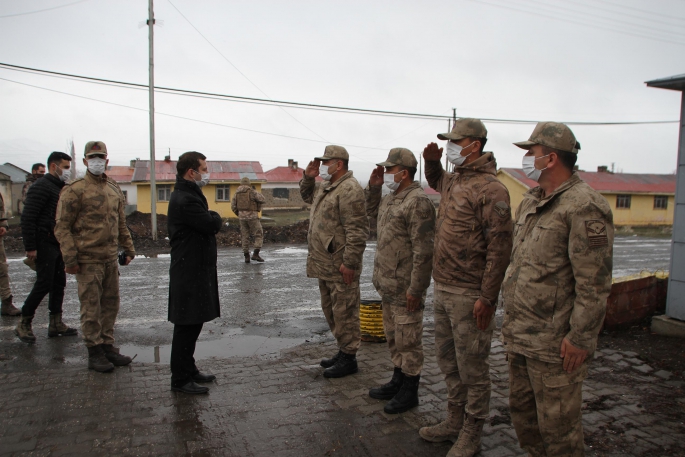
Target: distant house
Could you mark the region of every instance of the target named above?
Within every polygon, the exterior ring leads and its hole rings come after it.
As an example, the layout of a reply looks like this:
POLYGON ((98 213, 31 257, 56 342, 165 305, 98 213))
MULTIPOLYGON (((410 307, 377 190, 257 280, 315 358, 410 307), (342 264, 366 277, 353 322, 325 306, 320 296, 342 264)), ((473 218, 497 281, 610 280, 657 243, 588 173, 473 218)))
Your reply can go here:
MULTIPOLYGON (((609 172, 605 166, 600 166, 597 172, 578 171, 580 178, 606 198, 612 210, 616 226, 665 226, 673 224, 676 175, 650 174, 638 174, 616 173, 609 172)), ((538 185, 536 181, 529 179, 521 169, 511 168, 500 168, 497 173, 497 177, 509 189, 512 209, 518 208, 526 191, 538 185)))
MULTIPOLYGON (((262 185, 262 193, 266 200, 264 209, 298 209, 305 208, 309 205, 302 200, 299 189, 299 182, 303 176, 304 169, 298 167, 298 162, 288 158, 288 166, 282 166, 271 169, 265 173, 267 182, 262 185)), ((316 181, 322 181, 321 177, 317 177, 316 181)))
POLYGON ((129 214, 137 209, 137 185, 132 183, 133 174, 135 167, 136 160, 131 160, 129 166, 111 166, 107 168, 106 173, 110 178, 117 182, 123 192, 126 202, 126 213, 129 214))
POLYGON ((22 190, 27 176, 31 173, 11 163, 8 162, 3 165, 0 165, 0 173, 1 173, 9 178, 12 183, 8 186, 6 183, 2 185, 8 189, 3 190, 3 197, 5 204, 5 209, 8 216, 20 214, 20 202, 22 195, 22 190))
MULTIPOLYGON (((210 183, 201 189, 208 202, 209 209, 218 212, 223 218, 238 217, 231 211, 230 202, 240 184, 241 178, 246 177, 250 178, 253 188, 259 192, 266 178, 260 163, 255 161, 207 161, 210 177, 210 183)), ((156 213, 167 215, 168 209, 168 202, 176 180, 176 167, 177 161, 173 161, 167 156, 164 161, 155 161, 156 193, 156 213)), ((137 187, 137 203, 138 211, 145 213, 150 213, 151 204, 150 191, 150 160, 136 160, 131 183, 137 187)))

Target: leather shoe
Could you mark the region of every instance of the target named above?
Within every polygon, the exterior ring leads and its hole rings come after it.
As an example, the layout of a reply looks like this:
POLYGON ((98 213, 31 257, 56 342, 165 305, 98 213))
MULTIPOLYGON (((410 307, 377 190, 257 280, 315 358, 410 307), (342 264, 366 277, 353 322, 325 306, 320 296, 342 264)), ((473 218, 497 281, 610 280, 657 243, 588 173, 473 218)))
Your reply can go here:
POLYGON ((199 372, 192 376, 192 380, 197 383, 208 383, 214 381, 216 378, 216 376, 211 374, 204 374, 200 372, 199 372))
POLYGON ((180 387, 176 387, 172 386, 171 389, 173 391, 185 393, 190 394, 203 394, 208 393, 209 389, 207 387, 199 386, 195 382, 191 381, 186 384, 180 387))

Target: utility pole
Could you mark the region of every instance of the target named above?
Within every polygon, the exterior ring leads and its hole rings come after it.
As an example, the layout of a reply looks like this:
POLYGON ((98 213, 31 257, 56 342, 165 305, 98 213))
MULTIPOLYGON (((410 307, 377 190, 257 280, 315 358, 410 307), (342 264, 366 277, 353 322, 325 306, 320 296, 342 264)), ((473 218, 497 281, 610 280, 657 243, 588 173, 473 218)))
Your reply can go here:
POLYGON ((157 241, 156 192, 155 147, 154 112, 154 48, 153 31, 154 23, 153 0, 149 0, 149 16, 147 22, 149 30, 149 111, 150 133, 150 183, 151 205, 151 222, 152 240, 157 241))
MULTIPOLYGON (((445 171, 448 171, 448 163, 446 151, 446 146, 444 150, 445 152, 445 171)), ((447 120, 448 124, 447 132, 450 132, 451 130, 450 119, 447 120)))

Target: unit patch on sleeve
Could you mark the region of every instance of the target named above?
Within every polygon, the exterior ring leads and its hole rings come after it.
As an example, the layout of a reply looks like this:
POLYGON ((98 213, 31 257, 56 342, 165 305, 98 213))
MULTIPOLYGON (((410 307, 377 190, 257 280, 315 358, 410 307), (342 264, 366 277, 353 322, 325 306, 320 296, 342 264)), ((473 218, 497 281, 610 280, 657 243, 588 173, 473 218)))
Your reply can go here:
POLYGON ((494 205, 494 209, 500 217, 504 218, 507 217, 511 218, 511 209, 507 203, 503 201, 499 201, 494 205))
POLYGON ((589 220, 585 221, 586 229, 590 247, 602 247, 608 245, 608 239, 606 227, 606 223, 601 220, 589 220))

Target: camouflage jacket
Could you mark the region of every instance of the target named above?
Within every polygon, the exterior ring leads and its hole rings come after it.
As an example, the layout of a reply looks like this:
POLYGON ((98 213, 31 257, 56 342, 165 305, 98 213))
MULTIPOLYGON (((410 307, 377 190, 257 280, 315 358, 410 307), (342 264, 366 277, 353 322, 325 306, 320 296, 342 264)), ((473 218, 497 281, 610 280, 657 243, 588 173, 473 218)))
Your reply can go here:
POLYGON ((18 203, 18 210, 21 214, 23 211, 29 188, 38 180, 33 174, 26 174, 26 180, 22 188, 22 195, 20 200, 18 203))
POLYGON ((238 187, 231 201, 231 210, 238 216, 240 220, 252 220, 259 219, 259 211, 261 210, 261 206, 265 201, 264 195, 254 190, 251 186, 242 185, 238 187), (255 204, 256 210, 252 211, 238 211, 236 201, 236 194, 250 191, 250 198, 255 204))
POLYGON ((562 339, 566 337, 575 346, 593 353, 596 347, 598 332, 602 325, 612 280, 613 216, 607 201, 575 174, 548 196, 541 198, 542 190, 538 187, 529 190, 517 211, 512 259, 503 284, 505 312, 502 334, 508 351, 517 353, 546 362, 559 363, 562 339))
POLYGON ((60 244, 61 250, 66 267, 74 266, 80 263, 97 263, 108 262, 116 259, 119 244, 123 247, 128 256, 135 256, 134 246, 126 222, 124 211, 124 197, 116 182, 104 175, 96 176, 87 171, 85 176, 64 186, 61 192, 57 208, 56 223, 54 234, 60 244))
POLYGON ((427 161, 425 174, 430 186, 441 194, 436 230, 433 266, 433 278, 437 283, 464 288, 480 290, 480 300, 495 307, 505 272, 510 260, 513 222, 511 217, 510 200, 508 190, 496 177, 496 161, 489 151, 467 166, 457 168, 455 173, 444 172, 440 161, 427 161))
POLYGON ((382 186, 368 186, 365 190, 367 214, 370 218, 378 218, 377 230, 378 238, 374 262, 373 283, 377 291, 383 296, 390 295, 398 298, 399 302, 405 303, 407 290, 413 297, 422 297, 422 306, 431 278, 436 214, 434 206, 418 183, 414 182, 399 194, 391 193, 381 200, 382 186))
POLYGON ((369 231, 369 226, 365 207, 364 192, 350 170, 349 171, 332 184, 328 181, 319 183, 303 174, 303 179, 299 182, 301 196, 305 202, 311 204, 308 240, 307 276, 324 280, 342 282, 342 275, 339 270, 341 264, 355 271, 355 282, 361 274, 363 253, 365 249, 369 231))
MULTIPOLYGON (((4 218, 8 217, 6 215, 4 200, 1 193, 0 194, 0 218, 4 219, 4 218)), ((9 225, 7 220, 4 220, 0 221, 0 227, 9 228, 9 225)))

